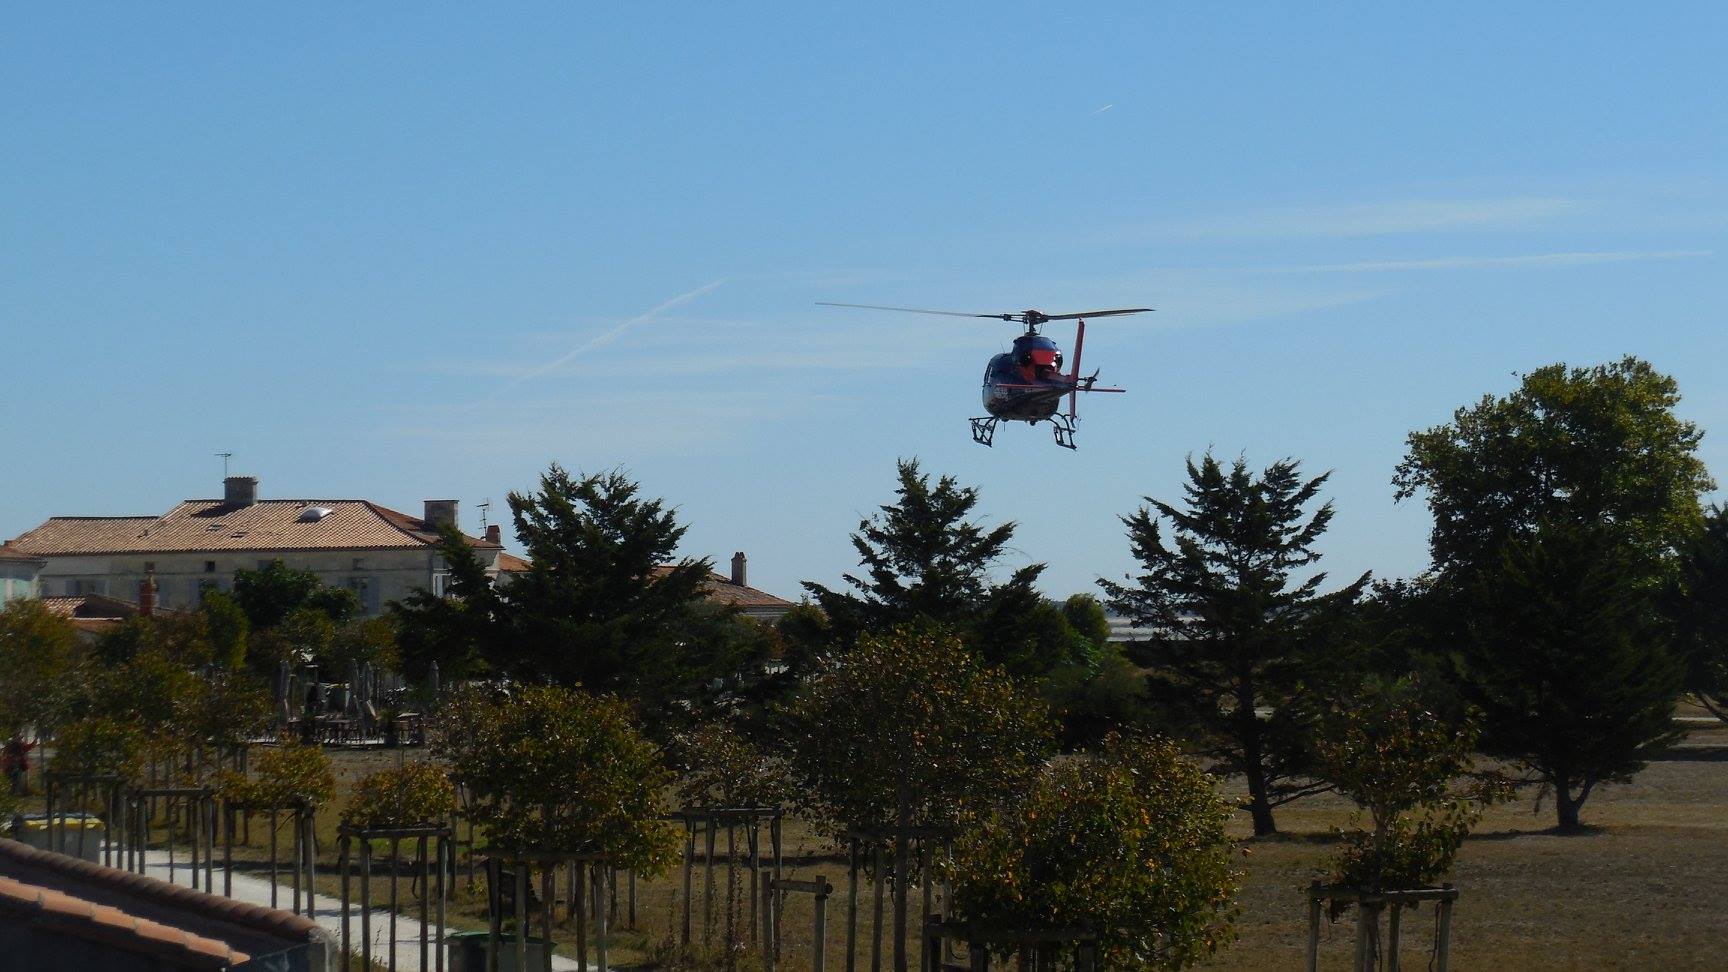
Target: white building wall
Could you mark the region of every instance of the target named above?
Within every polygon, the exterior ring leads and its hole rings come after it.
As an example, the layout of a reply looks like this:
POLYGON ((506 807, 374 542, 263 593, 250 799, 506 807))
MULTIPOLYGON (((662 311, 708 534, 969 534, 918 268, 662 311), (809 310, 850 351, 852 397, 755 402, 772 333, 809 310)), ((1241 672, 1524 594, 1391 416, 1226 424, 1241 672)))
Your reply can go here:
MULTIPOLYGON (((41 593, 46 596, 97 593, 137 601, 139 585, 148 570, 153 573, 158 588, 157 605, 178 610, 196 607, 206 586, 231 591, 236 570, 262 568, 278 558, 291 568, 314 572, 326 586, 353 589, 360 598, 365 615, 379 615, 390 601, 404 599, 416 588, 442 589, 433 578, 443 572, 443 561, 432 547, 375 550, 265 551, 198 553, 147 553, 116 555, 44 556, 47 566, 41 571, 41 593)), ((496 561, 496 551, 477 550, 483 560, 496 561)))

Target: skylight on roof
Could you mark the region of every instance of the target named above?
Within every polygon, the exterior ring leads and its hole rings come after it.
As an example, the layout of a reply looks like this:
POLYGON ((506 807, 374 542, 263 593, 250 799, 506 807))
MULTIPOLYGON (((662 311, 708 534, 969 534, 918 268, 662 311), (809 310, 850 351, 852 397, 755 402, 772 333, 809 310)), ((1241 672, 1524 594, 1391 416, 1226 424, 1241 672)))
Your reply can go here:
POLYGON ((334 512, 330 507, 312 506, 302 510, 297 517, 297 522, 306 523, 315 523, 334 512))

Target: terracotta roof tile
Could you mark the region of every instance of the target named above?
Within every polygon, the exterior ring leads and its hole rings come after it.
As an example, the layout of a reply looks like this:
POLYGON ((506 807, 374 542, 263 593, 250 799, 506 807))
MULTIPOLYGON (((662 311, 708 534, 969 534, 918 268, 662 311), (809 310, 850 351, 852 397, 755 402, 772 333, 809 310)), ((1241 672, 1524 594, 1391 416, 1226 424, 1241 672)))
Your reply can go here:
MULTIPOLYGON (((262 500, 246 507, 218 500, 186 500, 159 517, 56 517, 12 540, 12 549, 37 556, 87 554, 414 548, 436 543, 438 534, 424 521, 364 500, 262 500), (301 521, 301 513, 315 506, 330 511, 319 519, 301 521)), ((471 536, 469 542, 482 549, 497 549, 499 545, 471 536)))
POLYGON ((224 968, 247 960, 247 952, 226 941, 171 926, 172 916, 183 915, 198 922, 193 927, 265 949, 302 942, 329 942, 329 935, 310 918, 275 910, 27 846, 12 840, 0 839, 0 908, 60 922, 69 933, 101 938, 123 947, 169 955, 188 967, 224 968), (99 899, 99 903, 82 898, 83 893, 99 899))
POLYGON ((131 915, 116 907, 97 904, 58 890, 40 887, 0 874, 0 910, 10 910, 32 920, 53 925, 64 934, 104 941, 126 951, 158 955, 187 966, 223 969, 248 960, 247 954, 233 949, 225 942, 200 936, 147 919, 131 915))
MULTIPOLYGON (((709 602, 740 607, 792 608, 794 603, 749 586, 733 584, 730 579, 712 571, 702 591, 709 602)), ((507 552, 502 552, 497 563, 500 573, 518 573, 530 569, 531 561, 507 552)), ((660 566, 655 571, 662 574, 671 570, 671 566, 660 566)))
POLYGON ((22 561, 29 562, 40 562, 41 558, 13 547, 10 540, 0 543, 0 560, 22 561))

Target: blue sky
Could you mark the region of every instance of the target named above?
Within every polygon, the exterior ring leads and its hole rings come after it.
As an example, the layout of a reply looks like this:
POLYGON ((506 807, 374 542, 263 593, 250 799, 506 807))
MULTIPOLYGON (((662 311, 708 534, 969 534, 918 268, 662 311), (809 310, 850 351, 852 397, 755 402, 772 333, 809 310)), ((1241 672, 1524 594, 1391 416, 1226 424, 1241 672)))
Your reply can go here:
POLYGON ((1179 490, 1183 457, 1209 449, 1262 464, 1285 455, 1328 470, 1338 517, 1323 544, 1334 576, 1411 574, 1425 564, 1426 510, 1393 503, 1389 481, 1407 434, 1553 360, 1585 365, 1637 353, 1678 378, 1717 475, 1728 475, 1724 254, 1728 254, 1728 12, 1719 4, 1452 4, 1421 13, 1400 5, 953 4, 204 5, 15 5, 0 22, 0 533, 12 537, 51 515, 155 512, 216 490, 223 450, 271 496, 366 497, 412 512, 428 496, 497 503, 555 459, 577 470, 622 466, 682 512, 690 555, 751 554, 753 583, 786 595, 855 565, 845 534, 891 492, 896 456, 981 487, 986 518, 1020 522, 1015 558, 1048 562, 1047 590, 1061 596, 1131 566, 1117 515, 1179 490), (1004 427, 991 451, 968 439, 983 363, 1014 336, 1010 325, 813 307, 819 299, 988 312, 1147 304, 1158 313, 1091 327, 1085 363, 1130 392, 1083 403, 1079 453, 1055 449, 1046 428, 1004 427))

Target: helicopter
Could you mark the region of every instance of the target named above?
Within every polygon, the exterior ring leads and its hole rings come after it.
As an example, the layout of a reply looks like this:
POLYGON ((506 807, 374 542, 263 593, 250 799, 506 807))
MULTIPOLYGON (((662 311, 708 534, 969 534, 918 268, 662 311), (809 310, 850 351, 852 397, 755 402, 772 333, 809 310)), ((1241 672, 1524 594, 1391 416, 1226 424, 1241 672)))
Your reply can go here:
POLYGON ((819 301, 819 305, 998 320, 1025 325, 1026 331, 1014 339, 1011 350, 991 357, 983 377, 982 399, 987 415, 970 419, 973 441, 991 447, 997 425, 1003 421, 1026 421, 1030 426, 1046 420, 1052 424, 1056 445, 1076 450, 1077 395, 1081 392, 1124 393, 1124 388, 1096 386, 1097 371, 1086 377, 1079 373, 1086 319, 1151 312, 1152 308, 1128 308, 1049 315, 1035 309, 1014 313, 983 314, 819 301), (1038 330, 1051 321, 1076 321, 1073 367, 1066 373, 1062 372, 1063 354, 1056 342, 1038 330), (1066 413, 1061 410, 1061 398, 1068 398, 1066 413))

